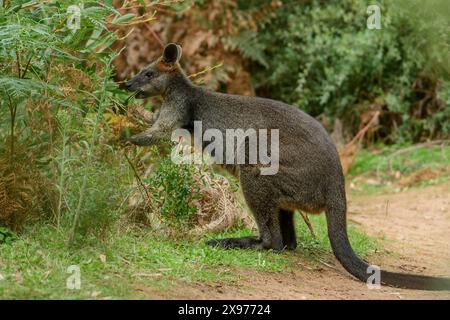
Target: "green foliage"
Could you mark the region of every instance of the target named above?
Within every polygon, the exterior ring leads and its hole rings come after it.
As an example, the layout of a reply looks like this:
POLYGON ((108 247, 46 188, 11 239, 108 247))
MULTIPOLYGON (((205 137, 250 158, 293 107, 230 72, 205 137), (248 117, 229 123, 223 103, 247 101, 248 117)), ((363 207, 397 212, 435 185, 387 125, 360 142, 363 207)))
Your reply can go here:
POLYGON ((0 227, 0 244, 9 244, 18 239, 17 234, 6 228, 2 227, 0 227))
POLYGON ((374 147, 374 150, 361 150, 355 160, 354 164, 349 171, 349 176, 355 176, 362 175, 369 172, 378 172, 386 176, 390 175, 394 171, 398 171, 404 174, 409 174, 425 168, 436 169, 450 165, 450 146, 431 146, 423 145, 421 148, 420 145, 413 146, 409 145, 404 145, 386 146, 382 145, 374 147))
POLYGON ((261 24, 257 33, 242 32, 235 41, 246 57, 251 58, 254 62, 252 66, 253 81, 258 93, 295 104, 315 117, 323 113, 332 118, 340 118, 356 132, 361 114, 371 108, 382 109, 381 126, 377 136, 388 142, 397 141, 413 141, 440 136, 448 136, 450 132, 449 67, 450 24, 447 19, 450 11, 447 0, 378 2, 381 7, 381 30, 369 30, 366 25, 369 15, 366 11, 371 1, 359 0, 329 1, 325 2, 317 0, 306 1, 299 5, 297 1, 284 0, 271 22, 261 24))
MULTIPOLYGON (((102 115, 113 108, 124 108, 120 101, 126 97, 118 88, 112 77, 114 72, 111 62, 118 53, 107 50, 118 36, 107 28, 105 17, 112 16, 115 24, 129 21, 133 17, 123 16, 114 9, 110 1, 101 5, 91 1, 80 1, 76 3, 81 9, 80 27, 72 33, 67 24, 71 14, 69 8, 74 1, 61 0, 49 2, 34 2, 14 0, 4 2, 0 9, 0 117, 9 121, 0 121, 0 139, 9 142, 0 146, 0 159, 7 159, 7 164, 18 180, 29 181, 29 177, 18 177, 19 173, 32 176, 36 180, 44 179, 46 186, 35 183, 25 188, 19 195, 27 194, 26 199, 34 199, 31 208, 43 207, 37 202, 42 198, 48 202, 46 213, 48 218, 53 220, 57 227, 66 230, 69 242, 85 239, 88 234, 104 235, 123 209, 121 205, 132 180, 130 169, 117 145, 109 146, 104 142, 115 135, 102 115), (19 165, 29 169, 18 172, 19 165)), ((17 210, 30 210, 17 204, 17 210)), ((16 195, 6 194, 10 198, 16 195)))
POLYGON ((159 163, 156 169, 146 180, 150 187, 150 190, 162 217, 170 225, 179 228, 185 228, 189 227, 189 217, 197 212, 197 207, 194 201, 199 198, 199 194, 200 190, 199 183, 194 177, 195 170, 195 166, 191 164, 176 164, 172 162, 170 156, 165 156, 159 163))

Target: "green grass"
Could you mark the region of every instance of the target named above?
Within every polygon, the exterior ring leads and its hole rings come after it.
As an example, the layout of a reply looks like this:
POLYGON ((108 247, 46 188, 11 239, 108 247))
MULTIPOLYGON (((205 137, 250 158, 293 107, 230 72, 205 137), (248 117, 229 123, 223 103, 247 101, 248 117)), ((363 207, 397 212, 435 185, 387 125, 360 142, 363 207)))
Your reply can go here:
MULTIPOLYGON (((224 232, 208 234, 201 239, 194 239, 188 236, 175 239, 156 234, 147 229, 138 229, 129 225, 115 226, 109 235, 102 241, 91 235, 77 246, 67 247, 67 229, 58 230, 48 225, 37 225, 22 232, 18 237, 0 244, 0 298, 33 299, 137 298, 149 298, 148 294, 143 293, 136 288, 148 286, 163 291, 183 282, 224 283, 236 283, 239 279, 239 270, 243 268, 263 272, 279 272, 302 269, 305 264, 312 268, 321 267, 323 262, 330 262, 332 255, 327 234, 325 215, 310 216, 317 238, 313 238, 301 217, 297 215, 297 226, 298 248, 294 251, 287 251, 277 254, 267 251, 241 250, 226 250, 207 246, 204 241, 211 238, 234 237, 250 235, 255 233, 247 228, 238 227, 224 232), (81 272, 81 290, 70 290, 66 288, 66 281, 70 275, 66 269, 72 265, 79 265, 81 272)), ((351 180, 364 176, 379 177, 382 182, 379 186, 365 186, 363 190, 388 190, 384 182, 396 183, 392 172, 399 171, 404 176, 425 169, 438 169, 450 165, 450 147, 431 147, 413 150, 396 156, 391 155, 405 146, 383 147, 371 150, 361 150, 348 176, 351 180)), ((361 232, 355 225, 349 224, 349 236, 354 248, 361 256, 366 257, 379 248, 379 243, 361 232)), ((449 177, 445 172, 434 179, 422 181, 417 186, 438 182, 449 177)))
POLYGON ((415 148, 413 146, 403 145, 386 146, 382 145, 369 149, 364 149, 359 151, 354 163, 350 169, 348 175, 348 180, 353 181, 358 184, 359 191, 368 194, 381 192, 400 191, 405 188, 410 187, 421 187, 446 181, 450 176, 450 146, 431 146, 415 148), (412 175, 420 171, 430 171, 435 172, 434 176, 426 177, 410 184, 406 185, 401 185, 401 179, 412 175))
MULTIPOLYGON (((65 244, 67 239, 62 233, 47 225, 36 227, 25 232, 14 242, 0 246, 0 283, 0 298, 31 299, 144 298, 143 294, 135 288, 142 286, 151 286, 160 290, 164 290, 180 281, 200 281, 208 283, 232 283, 237 280, 239 267, 266 272, 287 271, 292 268, 299 269, 299 262, 315 265, 322 261, 330 259, 331 253, 326 233, 325 216, 311 217, 318 239, 313 239, 300 217, 298 217, 298 232, 299 246, 296 251, 277 254, 267 251, 239 250, 227 250, 205 246, 205 240, 212 237, 225 237, 251 235, 253 231, 243 228, 238 228, 225 232, 207 235, 202 240, 186 239, 176 240, 154 235, 147 230, 116 230, 106 242, 96 242, 94 238, 86 240, 85 245, 81 247, 69 247, 65 244), (72 265, 79 265, 81 272, 81 290, 71 290, 66 288, 66 282, 68 277, 67 268, 72 265)), ((354 226, 349 229, 350 237, 356 251, 365 256, 374 251, 377 245, 375 241, 358 231, 354 226)))
POLYGON ((382 146, 375 148, 372 150, 364 149, 360 151, 353 165, 350 169, 349 174, 351 176, 356 176, 371 171, 379 171, 384 172, 387 170, 397 170, 403 173, 411 173, 423 168, 437 168, 443 165, 450 165, 450 146, 433 146, 416 149, 393 156, 395 152, 412 146, 393 145, 395 146, 382 146))

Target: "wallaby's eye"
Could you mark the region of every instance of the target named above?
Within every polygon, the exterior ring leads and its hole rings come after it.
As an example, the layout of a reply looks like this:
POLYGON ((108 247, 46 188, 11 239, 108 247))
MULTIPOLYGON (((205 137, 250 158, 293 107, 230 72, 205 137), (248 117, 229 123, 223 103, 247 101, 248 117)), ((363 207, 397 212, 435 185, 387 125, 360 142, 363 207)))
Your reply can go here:
POLYGON ((154 72, 150 70, 145 72, 145 76, 148 78, 152 78, 154 74, 154 72))

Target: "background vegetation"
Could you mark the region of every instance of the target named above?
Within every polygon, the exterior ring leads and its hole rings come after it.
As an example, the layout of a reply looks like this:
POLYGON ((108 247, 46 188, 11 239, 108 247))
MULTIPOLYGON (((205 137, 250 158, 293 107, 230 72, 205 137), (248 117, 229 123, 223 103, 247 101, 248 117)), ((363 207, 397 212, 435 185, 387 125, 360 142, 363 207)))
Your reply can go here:
POLYGON ((415 1, 379 2, 382 14, 382 30, 367 29, 366 20, 369 14, 363 14, 372 1, 305 1, 309 4, 298 5, 299 1, 286 1, 277 11, 276 17, 261 26, 259 32, 249 36, 249 41, 241 41, 245 55, 253 59, 252 72, 257 93, 278 98, 296 105, 315 116, 323 114, 332 120, 340 118, 353 136, 357 131, 364 113, 376 110, 382 111, 377 128, 373 130, 373 140, 386 143, 413 142, 449 135, 449 73, 448 62, 450 58, 448 47, 450 25, 445 16, 450 12, 448 3, 444 1, 431 1, 426 3, 415 1))
MULTIPOLYGON (((78 1, 81 11, 79 28, 74 31, 67 27, 72 1, 60 0, 38 1, 0 0, 0 277, 6 274, 20 286, 13 287, 0 280, 0 296, 31 297, 58 297, 65 288, 55 289, 55 283, 66 277, 63 270, 70 264, 89 264, 93 284, 81 297, 92 294, 101 283, 127 282, 142 271, 198 279, 223 277, 206 268, 227 263, 246 267, 262 257, 255 253, 221 252, 197 243, 198 234, 189 233, 197 225, 208 225, 212 231, 235 226, 227 235, 249 233, 252 225, 243 214, 235 180, 228 181, 213 170, 173 165, 162 148, 144 149, 125 145, 125 138, 147 125, 141 115, 160 106, 158 99, 141 102, 132 100, 120 87, 122 82, 160 54, 164 42, 180 42, 184 53, 182 63, 195 82, 229 93, 255 94, 291 103, 317 117, 342 145, 349 142, 379 112, 361 142, 368 148, 360 152, 349 174, 350 179, 365 174, 378 180, 375 189, 387 186, 398 188, 422 183, 422 177, 399 181, 426 166, 426 178, 441 181, 447 176, 449 159, 448 147, 428 146, 430 140, 444 141, 450 136, 450 29, 448 0, 378 2, 382 10, 382 30, 369 30, 366 26, 368 1, 273 0, 229 1, 196 0, 176 1, 78 1), (102 277, 128 268, 125 282, 121 277, 95 278, 99 269, 102 277), (425 143, 424 147, 404 151, 405 147, 418 142, 425 143), (225 216, 227 221, 212 222, 211 215, 225 216), (105 255, 114 262, 105 270, 105 255), (181 233, 184 239, 174 240, 168 236, 181 233), (389 162, 383 159, 400 150, 389 162)), ((301 224, 301 244, 306 252, 330 253, 322 219, 312 221, 320 234, 315 240, 301 224)), ((353 229, 352 234, 357 250, 363 254, 375 250, 375 242, 353 229)), ((276 257, 263 253, 267 268, 277 270, 289 264, 289 257, 276 257)), ((365 179, 360 189, 366 191, 374 186, 365 179)), ((125 296, 128 291, 116 292, 114 286, 111 296, 125 296)))

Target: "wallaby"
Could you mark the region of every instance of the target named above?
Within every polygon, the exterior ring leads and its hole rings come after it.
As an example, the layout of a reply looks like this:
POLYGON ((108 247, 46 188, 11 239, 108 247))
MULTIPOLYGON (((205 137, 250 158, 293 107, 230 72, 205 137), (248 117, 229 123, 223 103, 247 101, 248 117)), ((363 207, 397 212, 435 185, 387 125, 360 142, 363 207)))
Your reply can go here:
MULTIPOLYGON (((259 237, 227 238, 207 241, 210 245, 228 248, 246 248, 269 249, 280 251, 284 249, 295 249, 297 245, 294 223, 294 211, 298 209, 310 213, 318 213, 325 211, 327 222, 328 233, 333 253, 347 271, 361 281, 367 281, 371 275, 368 271, 370 266, 354 252, 348 239, 346 221, 346 198, 344 177, 339 157, 334 144, 323 126, 315 119, 297 108, 278 101, 263 98, 217 93, 193 84, 188 78, 180 66, 179 60, 183 51, 179 45, 172 43, 166 46, 161 57, 142 70, 133 78, 126 83, 127 89, 135 93, 137 98, 161 95, 164 101, 161 108, 159 117, 149 129, 130 138, 131 142, 137 145, 150 145, 165 140, 169 140, 174 129, 181 128, 192 130, 194 121, 202 121, 203 130, 211 128, 217 129, 223 132, 227 129, 279 129, 279 172, 273 175, 262 175, 255 164, 237 164, 241 187, 247 204, 254 216, 259 230, 259 237)), ((404 288, 430 290, 450 290, 450 278, 445 278, 390 272, 381 270, 381 284, 404 288)))

